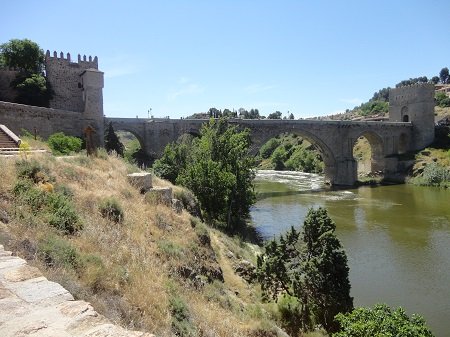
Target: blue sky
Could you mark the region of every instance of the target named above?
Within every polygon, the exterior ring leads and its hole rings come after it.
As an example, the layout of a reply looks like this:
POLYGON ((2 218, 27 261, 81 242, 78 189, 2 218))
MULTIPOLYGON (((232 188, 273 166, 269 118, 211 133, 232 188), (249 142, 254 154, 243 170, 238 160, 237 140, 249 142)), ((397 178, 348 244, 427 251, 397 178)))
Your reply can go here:
POLYGON ((104 107, 106 116, 133 117, 145 118, 150 107, 155 117, 169 116, 175 118, 206 111, 211 107, 221 109, 258 108, 261 114, 267 115, 277 110, 286 115, 289 110, 296 118, 325 115, 343 111, 369 99, 375 91, 412 77, 437 75, 442 67, 450 67, 449 23, 450 0, 370 1, 266 1, 262 0, 194 1, 84 1, 31 1, 17 0, 2 2, 2 19, 0 23, 0 43, 6 42, 13 38, 28 38, 38 43, 44 50, 70 52, 73 59, 77 54, 99 56, 99 69, 105 72, 104 107))

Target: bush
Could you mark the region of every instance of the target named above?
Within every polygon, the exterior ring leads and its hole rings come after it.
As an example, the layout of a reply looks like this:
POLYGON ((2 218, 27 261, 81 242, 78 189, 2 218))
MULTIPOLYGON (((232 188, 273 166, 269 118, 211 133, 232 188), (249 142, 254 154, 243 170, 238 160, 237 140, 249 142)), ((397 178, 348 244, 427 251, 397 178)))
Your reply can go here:
POLYGON ((82 229, 82 225, 80 221, 77 213, 68 197, 62 194, 56 193, 47 194, 47 203, 49 210, 48 222, 52 226, 62 231, 66 234, 73 234, 78 231, 82 229))
POLYGON ((420 337, 433 337, 432 333, 426 326, 424 319, 420 316, 414 315, 410 318, 401 307, 395 310, 393 310, 385 304, 378 304, 371 308, 358 308, 347 314, 337 314, 336 319, 340 325, 340 331, 332 335, 335 337, 373 336, 392 337, 397 336, 420 337))
POLYGON ((51 135, 48 139, 48 144, 51 149, 53 154, 58 155, 67 155, 74 152, 80 152, 82 145, 82 140, 79 138, 70 136, 66 136, 63 132, 59 132, 51 135))
POLYGON ((61 267, 75 269, 81 267, 80 257, 76 250, 70 243, 63 239, 55 236, 50 237, 45 239, 38 244, 38 252, 41 257, 49 267, 61 267))
POLYGON ((120 223, 122 222, 124 218, 124 214, 123 210, 121 206, 117 200, 113 198, 107 198, 100 203, 99 208, 102 217, 107 218, 107 219, 116 223, 120 223))
POLYGON ((444 183, 450 181, 450 171, 446 168, 441 166, 436 163, 432 163, 430 164, 425 166, 422 176, 423 180, 423 184, 429 186, 440 186, 444 183))
POLYGON ((15 166, 16 164, 16 170, 18 178, 25 179, 29 179, 36 183, 40 182, 44 182, 48 179, 44 173, 44 169, 40 163, 33 159, 31 160, 25 160, 21 159, 23 160, 16 161, 15 166))
POLYGON ((272 138, 268 141, 261 147, 259 152, 261 157, 264 159, 266 159, 270 157, 274 151, 281 143, 282 142, 278 139, 276 138, 272 138))
POLYGON ((178 296, 172 296, 169 300, 170 310, 172 317, 172 329, 176 336, 184 337, 185 336, 193 337, 198 335, 196 330, 190 321, 188 308, 184 301, 178 296))

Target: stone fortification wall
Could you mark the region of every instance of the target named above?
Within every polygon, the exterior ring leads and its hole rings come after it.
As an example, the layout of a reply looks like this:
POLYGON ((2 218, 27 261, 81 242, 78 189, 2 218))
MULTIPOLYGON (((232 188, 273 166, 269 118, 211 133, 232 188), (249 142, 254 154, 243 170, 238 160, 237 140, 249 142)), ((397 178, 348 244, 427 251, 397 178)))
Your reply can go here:
POLYGON ((16 77, 19 73, 20 72, 14 69, 0 68, 0 101, 14 101, 17 94, 13 88, 11 87, 11 83, 16 77))
POLYGON ((53 56, 50 55, 50 51, 46 51, 45 64, 47 78, 51 85, 54 92, 54 96, 50 103, 51 108, 80 112, 84 111, 85 107, 85 103, 83 97, 83 82, 81 76, 88 69, 93 69, 98 70, 98 61, 97 57, 90 57, 83 56, 83 59, 79 54, 77 62, 72 62, 69 52, 66 56, 61 52, 58 57, 57 52, 53 52, 53 56))
MULTIPOLYGON (((21 129, 25 129, 32 133, 36 130, 37 135, 46 138, 56 132, 63 132, 69 135, 83 137, 83 129, 84 123, 89 122, 83 119, 82 113, 70 111, 47 108, 37 107, 27 105, 5 102, 0 102, 0 123, 7 125, 10 130, 19 135, 21 133, 21 129)), ((96 121, 89 121, 93 123, 96 121)))
POLYGON ((413 143, 412 150, 420 150, 431 144, 434 140, 435 132, 434 114, 435 100, 435 86, 431 83, 418 84, 396 88, 390 90, 389 109, 389 120, 392 122, 411 122, 413 126, 413 143))

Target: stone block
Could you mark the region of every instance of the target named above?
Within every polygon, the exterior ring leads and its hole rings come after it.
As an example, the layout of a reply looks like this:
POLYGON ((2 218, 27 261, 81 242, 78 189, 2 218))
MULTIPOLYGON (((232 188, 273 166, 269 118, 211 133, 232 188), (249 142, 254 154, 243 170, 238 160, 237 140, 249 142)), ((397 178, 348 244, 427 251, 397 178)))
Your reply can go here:
POLYGON ((152 177, 151 173, 146 172, 142 172, 140 173, 136 173, 128 174, 127 177, 130 184, 138 189, 141 193, 145 193, 151 189, 152 187, 152 177))
POLYGON ((177 199, 172 199, 172 208, 177 214, 181 214, 183 209, 183 205, 181 201, 177 199))
POLYGON ((160 204, 164 204, 168 206, 172 206, 172 189, 169 187, 154 187, 149 190, 145 195, 145 199, 147 202, 160 204))

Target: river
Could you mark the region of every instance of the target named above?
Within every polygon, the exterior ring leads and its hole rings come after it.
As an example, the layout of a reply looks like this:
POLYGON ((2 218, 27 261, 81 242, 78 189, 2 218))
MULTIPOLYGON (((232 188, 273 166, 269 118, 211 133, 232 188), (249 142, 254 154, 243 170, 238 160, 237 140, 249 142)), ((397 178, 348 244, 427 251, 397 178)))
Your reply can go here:
POLYGON ((323 176, 298 172, 259 171, 255 180, 258 202, 251 208, 251 220, 262 237, 268 240, 292 227, 300 228, 309 208, 325 207, 337 226, 336 233, 347 253, 350 270, 351 294, 354 298, 354 306, 372 306, 377 303, 386 303, 393 307, 402 306, 408 314, 417 313, 425 318, 429 327, 437 337, 450 337, 450 191, 436 188, 401 185, 370 187, 362 187, 351 189, 329 189, 323 184, 323 176))

